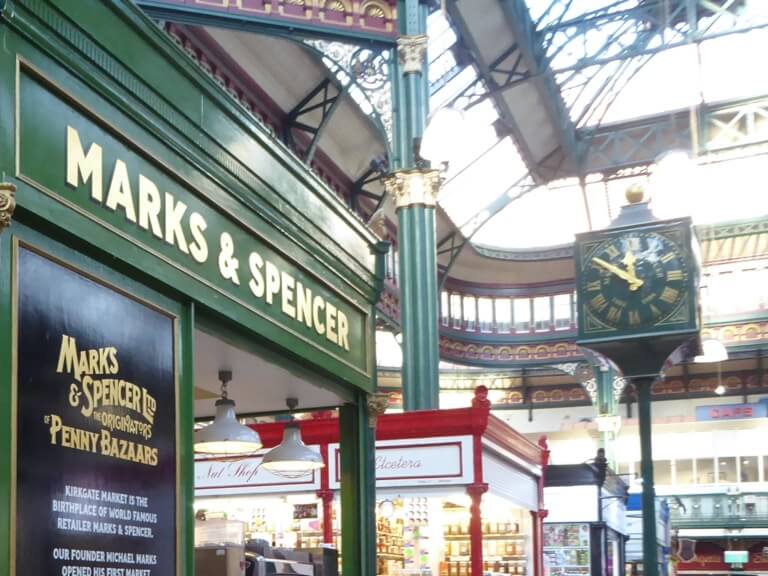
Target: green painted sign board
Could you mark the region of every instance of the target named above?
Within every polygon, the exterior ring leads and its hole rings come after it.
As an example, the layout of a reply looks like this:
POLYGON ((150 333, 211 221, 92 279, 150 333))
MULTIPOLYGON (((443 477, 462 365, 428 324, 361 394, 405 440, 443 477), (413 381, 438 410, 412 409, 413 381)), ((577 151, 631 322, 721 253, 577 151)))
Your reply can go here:
POLYGON ((342 297, 335 287, 311 273, 270 239, 268 230, 242 215, 222 209, 207 194, 205 178, 194 183, 121 131, 120 127, 88 110, 86 106, 22 62, 19 68, 19 98, 17 146, 17 178, 138 247, 215 292, 216 296, 240 307, 243 314, 251 314, 362 375, 370 374, 368 354, 368 307, 342 297))

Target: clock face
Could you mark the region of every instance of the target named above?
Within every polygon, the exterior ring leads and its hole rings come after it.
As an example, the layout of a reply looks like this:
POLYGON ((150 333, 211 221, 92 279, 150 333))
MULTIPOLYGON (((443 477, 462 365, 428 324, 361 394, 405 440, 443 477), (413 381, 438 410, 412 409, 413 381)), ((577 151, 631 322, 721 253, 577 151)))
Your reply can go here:
POLYGON ((639 231, 626 233, 589 246, 583 254, 580 293, 582 309, 608 329, 632 330, 662 324, 674 314, 686 300, 691 275, 686 258, 679 245, 661 233, 639 231))

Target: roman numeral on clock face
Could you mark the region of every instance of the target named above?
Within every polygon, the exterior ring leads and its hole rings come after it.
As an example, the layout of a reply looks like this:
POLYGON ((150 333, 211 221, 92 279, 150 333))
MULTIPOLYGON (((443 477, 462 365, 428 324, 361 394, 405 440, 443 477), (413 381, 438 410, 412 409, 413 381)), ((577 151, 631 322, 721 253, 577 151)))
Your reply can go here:
POLYGON ((607 319, 611 322, 616 322, 620 319, 622 312, 620 308, 613 306, 608 310, 607 316, 606 314, 607 319))
POLYGON ((631 326, 638 326, 641 322, 640 315, 638 311, 636 310, 630 310, 629 313, 629 322, 631 326))
POLYGON ((605 253, 609 256, 608 257, 612 259, 618 257, 620 253, 618 249, 615 246, 611 245, 605 249, 605 253))
POLYGON ((599 291, 601 288, 601 283, 599 280, 595 281, 594 281, 587 283, 586 288, 587 291, 599 291))
POLYGON ((605 298, 602 294, 598 294, 598 295, 591 299, 589 303, 592 308, 600 311, 604 309, 608 304, 605 298))
POLYGON ((659 298, 663 301, 670 304, 674 303, 679 295, 679 291, 673 288, 665 287, 662 293, 659 298))
POLYGON ((669 262, 675 258, 675 254, 673 252, 669 252, 660 258, 663 263, 667 263, 669 262))
POLYGON ((680 270, 668 270, 666 274, 667 281, 683 280, 683 272, 680 270))

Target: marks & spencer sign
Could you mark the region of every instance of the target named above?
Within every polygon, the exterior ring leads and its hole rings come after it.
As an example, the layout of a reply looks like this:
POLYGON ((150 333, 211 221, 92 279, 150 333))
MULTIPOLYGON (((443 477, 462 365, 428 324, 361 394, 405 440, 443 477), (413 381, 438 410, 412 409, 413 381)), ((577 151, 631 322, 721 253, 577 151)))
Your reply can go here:
POLYGON ((15 574, 54 574, 86 576, 169 576, 176 573, 176 518, 177 476, 176 437, 175 318, 126 296, 23 246, 18 249, 17 381, 15 574))
MULTIPOLYGON (((18 178, 154 256, 217 294, 215 300, 239 306, 238 317, 246 310, 271 327, 277 327, 307 345, 330 356, 361 374, 370 374, 366 352, 368 308, 341 295, 332 285, 311 272, 314 260, 302 254, 287 253, 268 240, 283 233, 268 224, 269 215, 265 213, 258 218, 233 198, 225 199, 222 189, 195 167, 183 173, 152 156, 138 143, 100 118, 92 117, 80 104, 68 99, 35 72, 22 68, 19 79, 20 91, 18 178)), ((188 161, 170 153, 166 157, 188 167, 188 161)))

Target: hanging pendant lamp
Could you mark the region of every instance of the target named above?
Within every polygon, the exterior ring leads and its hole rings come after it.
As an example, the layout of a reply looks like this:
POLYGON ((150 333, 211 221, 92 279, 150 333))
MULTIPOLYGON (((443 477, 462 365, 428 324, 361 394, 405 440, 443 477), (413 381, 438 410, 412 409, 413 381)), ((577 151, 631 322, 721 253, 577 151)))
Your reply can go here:
POLYGON ((223 370, 218 373, 221 384, 221 397, 215 402, 216 414, 213 423, 195 432, 194 452, 211 456, 232 457, 242 457, 251 455, 263 446, 258 432, 242 424, 237 420, 234 401, 228 398, 227 385, 232 377, 232 372, 228 370, 223 370))
MULTIPOLYGON (((312 450, 304 444, 298 422, 292 420, 285 425, 283 438, 280 444, 269 451, 263 458, 261 466, 273 474, 286 478, 298 478, 310 474, 315 470, 323 468, 325 464, 320 453, 312 450)), ((290 398, 286 401, 291 412, 297 407, 298 401, 294 398, 290 398)))

